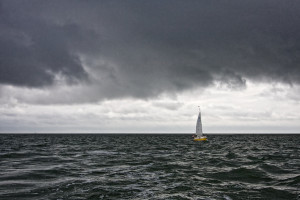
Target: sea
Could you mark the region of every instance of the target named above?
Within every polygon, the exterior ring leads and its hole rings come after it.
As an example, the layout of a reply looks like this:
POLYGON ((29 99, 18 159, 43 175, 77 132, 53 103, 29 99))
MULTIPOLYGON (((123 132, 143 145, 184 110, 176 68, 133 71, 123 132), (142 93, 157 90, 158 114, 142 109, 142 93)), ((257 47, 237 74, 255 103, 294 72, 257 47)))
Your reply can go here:
POLYGON ((255 199, 289 199, 300 199, 300 135, 276 134, 257 135, 253 134, 241 135, 208 135, 208 142, 193 142, 191 134, 22 134, 0 134, 0 199, 7 200, 11 199, 18 200, 54 199, 58 200, 105 199, 111 200, 118 199, 128 199, 132 200, 147 199, 159 200, 164 199, 218 200, 255 199))

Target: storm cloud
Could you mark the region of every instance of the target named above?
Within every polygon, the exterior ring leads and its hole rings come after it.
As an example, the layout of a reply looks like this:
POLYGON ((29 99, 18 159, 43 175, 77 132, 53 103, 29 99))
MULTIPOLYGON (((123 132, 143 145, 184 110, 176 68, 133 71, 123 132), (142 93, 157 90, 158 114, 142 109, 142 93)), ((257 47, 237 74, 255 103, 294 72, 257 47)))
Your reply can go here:
POLYGON ((246 87, 247 80, 262 82, 279 82, 291 84, 299 84, 300 78, 300 2, 295 0, 287 1, 274 0, 216 1, 113 1, 20 1, 9 0, 0 2, 0 84, 32 88, 44 88, 51 87, 61 80, 67 85, 82 88, 75 92, 84 97, 82 101, 96 101, 100 99, 106 99, 126 97, 149 98, 165 93, 174 93, 195 88, 205 88, 217 83, 233 89, 246 87))

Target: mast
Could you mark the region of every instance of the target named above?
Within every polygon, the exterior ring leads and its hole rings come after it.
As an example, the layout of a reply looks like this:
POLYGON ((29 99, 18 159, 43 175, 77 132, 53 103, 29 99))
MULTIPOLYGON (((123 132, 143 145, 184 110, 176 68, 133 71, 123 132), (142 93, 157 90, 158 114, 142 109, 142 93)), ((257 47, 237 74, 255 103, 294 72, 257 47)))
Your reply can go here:
POLYGON ((201 114, 200 106, 197 107, 199 107, 199 111, 196 127, 196 134, 199 138, 200 137, 203 135, 202 129, 201 114))

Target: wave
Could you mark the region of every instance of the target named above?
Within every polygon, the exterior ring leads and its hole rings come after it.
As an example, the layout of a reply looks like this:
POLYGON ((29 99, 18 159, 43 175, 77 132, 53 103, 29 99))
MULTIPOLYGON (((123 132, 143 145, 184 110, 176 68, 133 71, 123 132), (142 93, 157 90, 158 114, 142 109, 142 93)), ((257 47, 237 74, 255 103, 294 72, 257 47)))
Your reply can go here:
POLYGON ((124 199, 272 199, 296 199, 300 183, 299 166, 300 137, 294 135, 277 137, 256 135, 222 136, 209 136, 209 142, 204 143, 194 142, 189 135, 50 135, 0 135, 0 199, 124 199))

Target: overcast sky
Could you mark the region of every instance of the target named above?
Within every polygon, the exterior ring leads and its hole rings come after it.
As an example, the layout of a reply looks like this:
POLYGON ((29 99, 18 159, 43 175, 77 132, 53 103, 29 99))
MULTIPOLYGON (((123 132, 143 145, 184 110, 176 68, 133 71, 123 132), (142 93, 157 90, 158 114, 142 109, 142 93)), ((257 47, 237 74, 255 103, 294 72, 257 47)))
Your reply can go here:
POLYGON ((31 132, 80 133, 194 133, 199 104, 202 110, 203 130, 207 133, 300 133, 300 0, 280 0, 197 0, 193 1, 159 0, 143 1, 137 0, 73 1, 5 0, 0 2, 0 132, 31 132))

